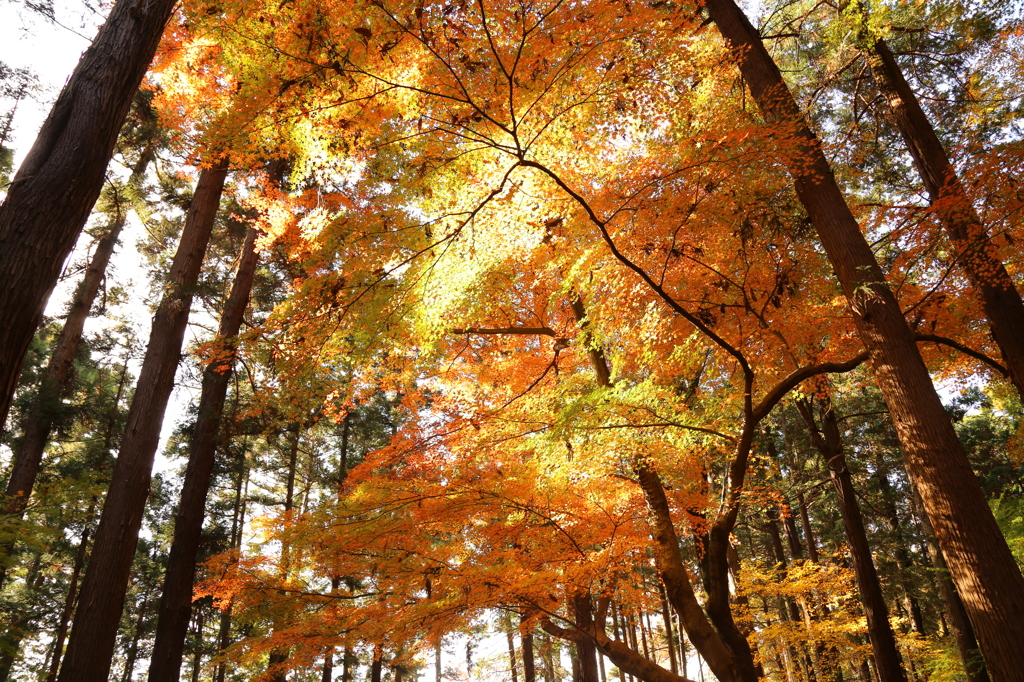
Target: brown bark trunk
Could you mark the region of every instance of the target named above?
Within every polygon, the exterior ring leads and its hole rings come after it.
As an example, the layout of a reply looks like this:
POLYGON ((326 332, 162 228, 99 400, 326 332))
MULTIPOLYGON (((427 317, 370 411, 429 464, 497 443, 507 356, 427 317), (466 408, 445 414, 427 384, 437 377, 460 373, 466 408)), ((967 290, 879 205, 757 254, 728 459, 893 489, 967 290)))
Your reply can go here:
MULTIPOLYGON (((86 272, 76 291, 62 329, 56 340, 39 389, 39 394, 27 417, 22 440, 13 460, 11 475, 6 490, 7 500, 3 511, 4 515, 21 515, 32 491, 53 422, 47 406, 60 399, 68 380, 74 360, 81 343, 84 326, 96 297, 118 238, 127 220, 127 210, 118 204, 117 214, 111 222, 105 234, 98 241, 86 272)), ((128 181, 129 185, 140 183, 153 156, 152 148, 142 153, 128 181)))
POLYGON ((935 389, 900 308, 842 195, 819 143, 807 124, 755 29, 732 0, 707 0, 706 8, 731 47, 736 50, 740 69, 755 99, 768 119, 791 127, 801 152, 790 168, 800 200, 808 212, 842 286, 861 337, 868 352, 881 391, 891 413, 906 460, 908 474, 920 494, 957 588, 964 600, 994 680, 1017 680, 1024 665, 1024 650, 1018 644, 1024 640, 1024 580, 993 517, 935 389))
POLYGON ((936 212, 953 246, 955 259, 970 282, 974 295, 980 300, 994 339, 1000 350, 1011 381, 1020 395, 1024 397, 1024 303, 977 213, 929 120, 885 41, 877 40, 864 52, 874 80, 887 105, 890 117, 898 128, 910 152, 936 212))
MULTIPOLYGON (((928 553, 934 567, 940 595, 945 608, 949 627, 955 642, 969 682, 989 682, 989 677, 968 615, 951 579, 944 559, 935 540, 931 525, 926 515, 917 514, 921 520, 928 553)), ((916 494, 912 500, 917 508, 920 504, 916 494)))
POLYGON ((822 404, 822 425, 820 431, 814 416, 812 403, 800 400, 798 407, 807 425, 812 442, 825 461, 835 488, 850 550, 850 554, 868 624, 868 632, 879 676, 880 682, 905 682, 906 677, 902 667, 902 661, 888 617, 888 611, 874 564, 850 473, 847 467, 836 417, 830 406, 822 404))
POLYGON ((30 152, 19 169, 0 208, 0 308, 0 408, 0 430, 5 422, 21 365, 52 288, 102 188, 106 166, 133 97, 154 54, 176 0, 119 0, 74 70, 42 126, 30 152))
MULTIPOLYGON (((679 614, 681 623, 698 651, 704 654, 720 682, 755 682, 761 675, 748 641, 732 619, 729 602, 727 550, 729 546, 728 537, 731 527, 727 519, 713 527, 707 546, 708 563, 713 565, 704 584, 708 592, 707 616, 698 602, 682 559, 665 492, 659 476, 647 463, 639 461, 634 464, 637 479, 646 499, 656 562, 669 601, 679 614)), ((603 387, 611 386, 611 371, 602 349, 592 343, 589 334, 585 334, 584 342, 598 384, 603 387)), ((588 325, 583 301, 577 296, 570 301, 574 316, 581 329, 586 332, 588 325)))
POLYGON ((139 641, 141 638, 143 626, 147 608, 149 603, 148 594, 143 602, 139 611, 132 637, 132 641, 128 651, 124 669, 121 680, 123 682, 131 682, 139 647, 139 641))
MULTIPOLYGON (((352 678, 352 668, 357 664, 357 660, 350 646, 346 645, 343 653, 341 682, 351 682, 352 678)), ((440 677, 439 675, 437 682, 440 682, 440 677)))
MULTIPOLYGON (((47 676, 46 682, 55 682, 57 677, 62 657, 64 644, 70 619, 78 596, 78 581, 85 562, 88 543, 89 529, 88 526, 82 535, 76 556, 67 594, 55 636, 54 647, 52 658, 47 676)), ((92 517, 92 510, 88 516, 92 517)))
POLYGON ((381 682, 382 670, 382 654, 379 649, 379 647, 375 647, 373 653, 373 659, 370 668, 369 682, 381 682))
POLYGON ((667 499, 659 477, 648 467, 641 464, 637 470, 638 481, 647 501, 649 521, 654 542, 654 552, 659 571, 665 584, 668 599, 679 615, 682 624, 690 640, 708 663, 717 678, 722 682, 756 682, 758 675, 751 651, 745 639, 740 634, 740 646, 734 647, 732 642, 727 642, 720 632, 708 621, 693 591, 689 574, 679 553, 678 539, 672 522, 667 499))
MULTIPOLYGON (((592 639, 582 637, 575 640, 576 650, 580 668, 580 682, 599 682, 599 675, 596 656, 597 652, 592 639)), ((595 628, 593 617, 593 610, 589 594, 581 594, 574 598, 573 607, 576 626, 585 632, 592 632, 595 628)))
MULTIPOLYGON (((60 399, 66 388, 75 357, 81 344, 84 325, 97 295, 118 238, 127 220, 127 210, 118 205, 118 213, 112 221, 103 237, 98 241, 82 282, 78 286, 62 329, 56 340, 39 388, 39 393, 26 419, 23 436, 13 460, 11 474, 6 490, 3 514, 20 518, 26 507, 37 477, 53 423, 53 418, 49 406, 60 399)), ((148 147, 140 156, 128 181, 129 185, 140 184, 154 152, 148 147)), ((6 543, 0 549, 0 562, 5 563, 9 558, 14 544, 6 543)), ((0 566, 0 587, 5 582, 8 566, 0 566)))
POLYGON ((153 463, 166 406, 172 390, 191 304, 192 290, 198 277, 217 210, 227 170, 227 162, 221 161, 215 168, 202 171, 185 223, 178 249, 171 268, 168 288, 154 318, 150 341, 129 412, 126 429, 97 531, 88 571, 83 582, 81 597, 59 682, 89 682, 107 678, 131 566, 150 484, 153 463))
POLYGON ((246 236, 228 299, 223 311, 217 338, 227 351, 205 367, 197 420, 191 438, 190 459, 185 473, 159 609, 156 634, 149 672, 149 682, 177 682, 190 618, 197 555, 205 513, 206 501, 219 442, 219 435, 224 406, 235 358, 237 337, 248 302, 258 258, 254 247, 260 231, 252 226, 246 236))
POLYGON ((534 654, 533 637, 531 626, 522 621, 526 620, 521 618, 520 629, 521 646, 523 663, 523 672, 524 682, 536 682, 536 675, 534 654))
POLYGON ((815 564, 819 563, 819 557, 815 537, 810 522, 806 501, 802 492, 797 492, 798 505, 801 523, 805 536, 808 552, 809 560, 815 564))
POLYGON ((518 682, 518 677, 515 646, 514 641, 514 634, 510 624, 509 628, 506 632, 507 643, 510 662, 510 673, 512 682, 518 682))
POLYGON ((661 598, 661 613, 663 620, 665 630, 669 661, 671 670, 675 675, 679 672, 676 654, 673 631, 669 607, 663 584, 659 581, 658 585, 661 598))
POLYGON ((205 626, 205 616, 206 614, 204 610, 200 610, 198 614, 196 626, 196 646, 194 652, 191 682, 198 682, 201 670, 201 666, 203 651, 203 634, 205 626))

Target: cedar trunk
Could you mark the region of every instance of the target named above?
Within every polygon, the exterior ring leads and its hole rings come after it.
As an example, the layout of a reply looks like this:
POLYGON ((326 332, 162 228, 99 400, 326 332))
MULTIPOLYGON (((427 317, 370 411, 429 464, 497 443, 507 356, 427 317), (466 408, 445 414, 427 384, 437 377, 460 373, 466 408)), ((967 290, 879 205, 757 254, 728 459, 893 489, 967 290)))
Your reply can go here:
POLYGON ((906 461, 908 475, 919 492, 954 581, 968 611, 994 680, 1018 680, 1024 665, 1024 650, 1018 644, 1024 640, 1024 579, 989 508, 916 347, 914 337, 890 288, 841 192, 816 136, 812 133, 755 29, 732 0, 708 0, 706 7, 729 44, 737 53, 740 69, 756 101, 769 120, 790 126, 801 152, 790 168, 798 195, 810 217, 841 284, 861 338, 867 350, 880 389, 893 418, 906 461))
MULTIPOLYGON (((60 399, 68 381, 74 359, 81 343, 84 326, 103 280, 112 253, 127 219, 127 212, 119 205, 117 214, 104 235, 98 242, 84 277, 75 294, 63 327, 56 341, 34 404, 26 421, 23 437, 13 460, 11 474, 7 487, 3 514, 20 518, 25 509, 39 471, 46 444, 52 428, 53 420, 47 409, 49 403, 60 399)), ((152 147, 143 152, 132 171, 129 184, 141 183, 148 165, 153 156, 152 147)), ((0 547, 4 560, 10 555, 12 545, 0 547)), ((6 577, 6 565, 0 569, 0 587, 6 577)))
POLYGON ((811 403, 802 400, 797 406, 807 424, 812 442, 826 463, 835 489, 844 525, 851 558, 867 622, 867 628, 880 682, 905 682, 906 678, 878 576, 873 561, 864 524, 843 449, 837 420, 830 406, 822 405, 822 427, 820 431, 815 420, 811 403))
POLYGON ((1002 261, 947 154, 885 40, 878 40, 865 53, 874 80, 886 103, 890 117, 898 128, 910 152, 936 212, 953 246, 956 262, 968 279, 976 297, 980 300, 994 339, 1000 350, 1011 381, 1020 395, 1024 397, 1024 303, 1002 261))
POLYGON ((148 678, 150 682, 177 682, 190 618, 197 553, 201 535, 207 495, 211 480, 224 404, 234 363, 236 340, 249 299, 258 257, 254 247, 260 231, 253 226, 247 233, 229 297, 223 311, 217 338, 227 351, 205 367, 197 421, 191 439, 191 453, 184 479, 159 609, 156 635, 148 678))
POLYGON ((72 631, 59 682, 91 682, 108 678, 117 630, 150 483, 153 463, 166 407, 172 389, 190 309, 193 288, 197 280, 212 228, 227 171, 227 161, 220 161, 215 167, 202 172, 186 218, 178 249, 172 265, 167 290, 154 317, 149 343, 128 417, 126 429, 99 524, 72 631))
POLYGON ((5 421, 22 362, 64 262, 73 247, 102 188, 105 170, 133 97, 154 54, 176 0, 119 0, 75 69, 44 122, 30 151, 19 169, 0 208, 0 308, 0 408, 0 430, 5 421))

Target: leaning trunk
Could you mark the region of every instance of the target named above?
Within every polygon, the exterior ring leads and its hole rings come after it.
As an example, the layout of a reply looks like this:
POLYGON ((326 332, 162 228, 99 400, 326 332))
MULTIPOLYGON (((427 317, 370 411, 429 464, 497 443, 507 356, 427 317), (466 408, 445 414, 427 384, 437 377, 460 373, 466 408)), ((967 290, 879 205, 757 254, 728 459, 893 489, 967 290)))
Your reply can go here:
POLYGON ((1018 644, 1024 640, 1024 579, 989 508, 916 347, 914 336, 839 188, 819 142, 810 129, 755 29, 732 0, 708 0, 705 6, 731 47, 737 52, 741 73, 767 119, 789 126, 800 151, 790 167, 798 195, 812 221, 844 291, 861 338, 866 347, 880 389, 894 421, 907 464, 907 472, 919 492, 956 585, 963 597, 994 679, 1017 679, 1024 666, 1024 651, 1018 644))
MULTIPOLYGON (((39 471, 46 444, 54 422, 47 406, 60 399, 68 382, 74 359, 80 347, 85 323, 97 295, 118 238, 127 220, 127 210, 118 203, 117 212, 104 235, 98 242, 85 274, 74 296, 62 329, 56 340, 34 404, 30 409, 22 440, 13 459, 11 474, 6 491, 6 501, 3 512, 7 516, 20 518, 25 509, 39 471)), ((148 147, 140 156, 128 181, 129 186, 141 183, 154 151, 148 147)), ((0 549, 4 558, 9 557, 12 547, 9 543, 0 549)), ((0 587, 6 578, 6 566, 0 569, 0 587)))
POLYGON ((878 40, 864 52, 874 80, 887 106, 890 117, 898 128, 911 154, 936 213, 952 243, 956 263, 969 281, 974 295, 981 303, 994 340, 999 348, 1011 381, 1020 395, 1024 398, 1024 304, 958 175, 913 91, 885 41, 878 40))
POLYGON ((159 610, 156 636, 149 672, 149 682, 178 682, 191 610, 194 576, 208 490, 210 485, 224 405, 235 357, 237 337, 248 302, 258 258, 255 249, 255 242, 259 234, 258 228, 250 228, 245 240, 230 294, 223 312, 217 339, 226 351, 205 367, 197 421, 192 434, 190 459, 185 474, 159 610))
POLYGON ((150 483, 152 468, 166 406, 172 390, 191 304, 192 290, 197 280, 217 210, 227 170, 227 161, 220 161, 215 168, 202 171, 171 269, 168 288, 154 318, 150 340, 128 416, 127 425, 98 528, 66 656, 59 678, 59 682, 89 682, 106 678, 109 672, 117 630, 150 483))
POLYGON ((40 320, 48 298, 102 188, 106 169, 120 128, 128 112, 133 97, 154 54, 176 0, 119 0, 71 75, 40 130, 35 142, 19 169, 0 208, 0 300, 0 400, 0 431, 5 421, 24 357, 40 320))
POLYGON ((905 682, 906 678, 879 580, 873 561, 862 517, 846 462, 836 418, 830 406, 824 405, 822 411, 822 431, 818 430, 810 402, 800 401, 799 409, 807 424, 812 442, 826 463, 835 489, 846 532, 852 562, 867 622, 867 628, 880 682, 905 682))

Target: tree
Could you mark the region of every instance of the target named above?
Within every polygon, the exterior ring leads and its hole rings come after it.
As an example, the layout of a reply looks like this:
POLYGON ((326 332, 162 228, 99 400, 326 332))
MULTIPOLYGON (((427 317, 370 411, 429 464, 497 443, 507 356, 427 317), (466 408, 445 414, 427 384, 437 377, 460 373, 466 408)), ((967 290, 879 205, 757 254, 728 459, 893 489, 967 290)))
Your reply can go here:
POLYGON ((61 92, 30 151, 17 172, 0 209, 0 279, 7 283, 0 294, 0 316, 6 321, 0 330, 0 422, 5 423, 24 354, 40 321, 48 296, 103 186, 105 170, 130 104, 154 53, 176 1, 121 0, 114 5, 109 16, 61 92))
POLYGON ((202 265, 228 168, 226 159, 218 159, 213 167, 202 171, 185 223, 170 275, 170 284, 154 317, 150 341, 130 410, 124 438, 103 508, 81 593, 67 652, 58 678, 60 682, 105 678, 109 672, 116 634, 145 505, 164 412, 173 386, 192 298, 192 290, 202 265))

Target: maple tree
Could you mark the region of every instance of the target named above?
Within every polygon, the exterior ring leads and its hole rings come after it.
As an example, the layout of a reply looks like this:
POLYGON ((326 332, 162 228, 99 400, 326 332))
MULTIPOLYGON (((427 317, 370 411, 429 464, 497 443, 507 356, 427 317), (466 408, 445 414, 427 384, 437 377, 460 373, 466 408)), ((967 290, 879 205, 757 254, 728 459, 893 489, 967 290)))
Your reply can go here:
MULTIPOLYGON (((154 649, 150 678, 178 678, 185 646, 193 646, 195 679, 211 652, 210 678, 226 679, 232 667, 255 679, 331 678, 339 651, 345 680, 361 658, 373 680, 412 674, 421 655, 501 612, 511 676, 557 678, 551 647, 567 645, 576 680, 599 682, 608 660, 621 679, 688 680, 689 644, 718 680, 837 679, 861 668, 870 647, 880 680, 901 680, 921 665, 938 670, 940 634, 926 634, 926 622, 949 620, 962 597, 992 679, 1013 679, 1019 657, 1012 645, 1023 581, 929 374, 978 377, 993 368, 1016 382, 1012 346, 978 331, 996 319, 925 245, 899 251, 897 209, 859 205, 855 188, 880 181, 830 150, 829 126, 819 138, 753 26, 732 2, 654 3, 329 2, 300 0, 288 3, 186 3, 167 33, 152 74, 159 114, 195 150, 229 150, 251 239, 280 281, 271 314, 236 340, 202 346, 206 374, 154 649), (939 585, 948 618, 912 578, 916 561, 897 538, 893 568, 872 565, 873 530, 860 519, 850 461, 862 452, 829 405, 842 401, 843 385, 878 385, 892 419, 885 470, 901 450, 941 549, 954 583, 939 585), (811 457, 813 447, 827 463, 848 537, 827 553, 814 539, 833 507, 810 507, 786 458, 811 457), (230 479, 230 524, 189 607, 207 487, 217 475, 230 479), (893 597, 878 572, 896 574, 902 597, 893 597), (790 429, 802 416, 808 428, 803 446, 790 429), (196 613, 193 645, 185 642, 189 611, 196 613), (219 416, 231 387, 232 416, 219 416)), ((113 543, 102 522, 85 573, 80 611, 59 679, 88 678, 109 668, 145 497, 163 407, 128 422, 150 439, 130 481, 116 470, 102 517, 130 519, 126 536, 113 543), (87 620, 99 580, 109 586, 103 614, 87 620)), ((873 17, 858 38, 881 90, 886 46, 873 17)), ((868 511, 898 535, 904 522, 883 474, 875 485, 886 504, 868 511)), ((935 184, 929 215, 948 222, 964 216, 968 171, 952 210, 935 184)), ((129 678, 138 656, 152 590, 138 609, 124 669, 129 678)), ((238 336, 248 291, 242 286, 220 335, 238 336)), ((1012 223, 1012 192, 995 187, 993 212, 1012 223)), ((177 350, 155 358, 152 370, 173 375, 177 350)), ((841 25, 852 17, 814 8, 814 20, 841 25)), ((966 638, 960 651, 973 676, 981 674, 966 638)), ((1016 162, 1008 149, 986 161, 1002 169, 1016 162)), ((930 234, 930 216, 901 234, 930 234)), ((966 229, 981 234, 981 214, 966 229)))

